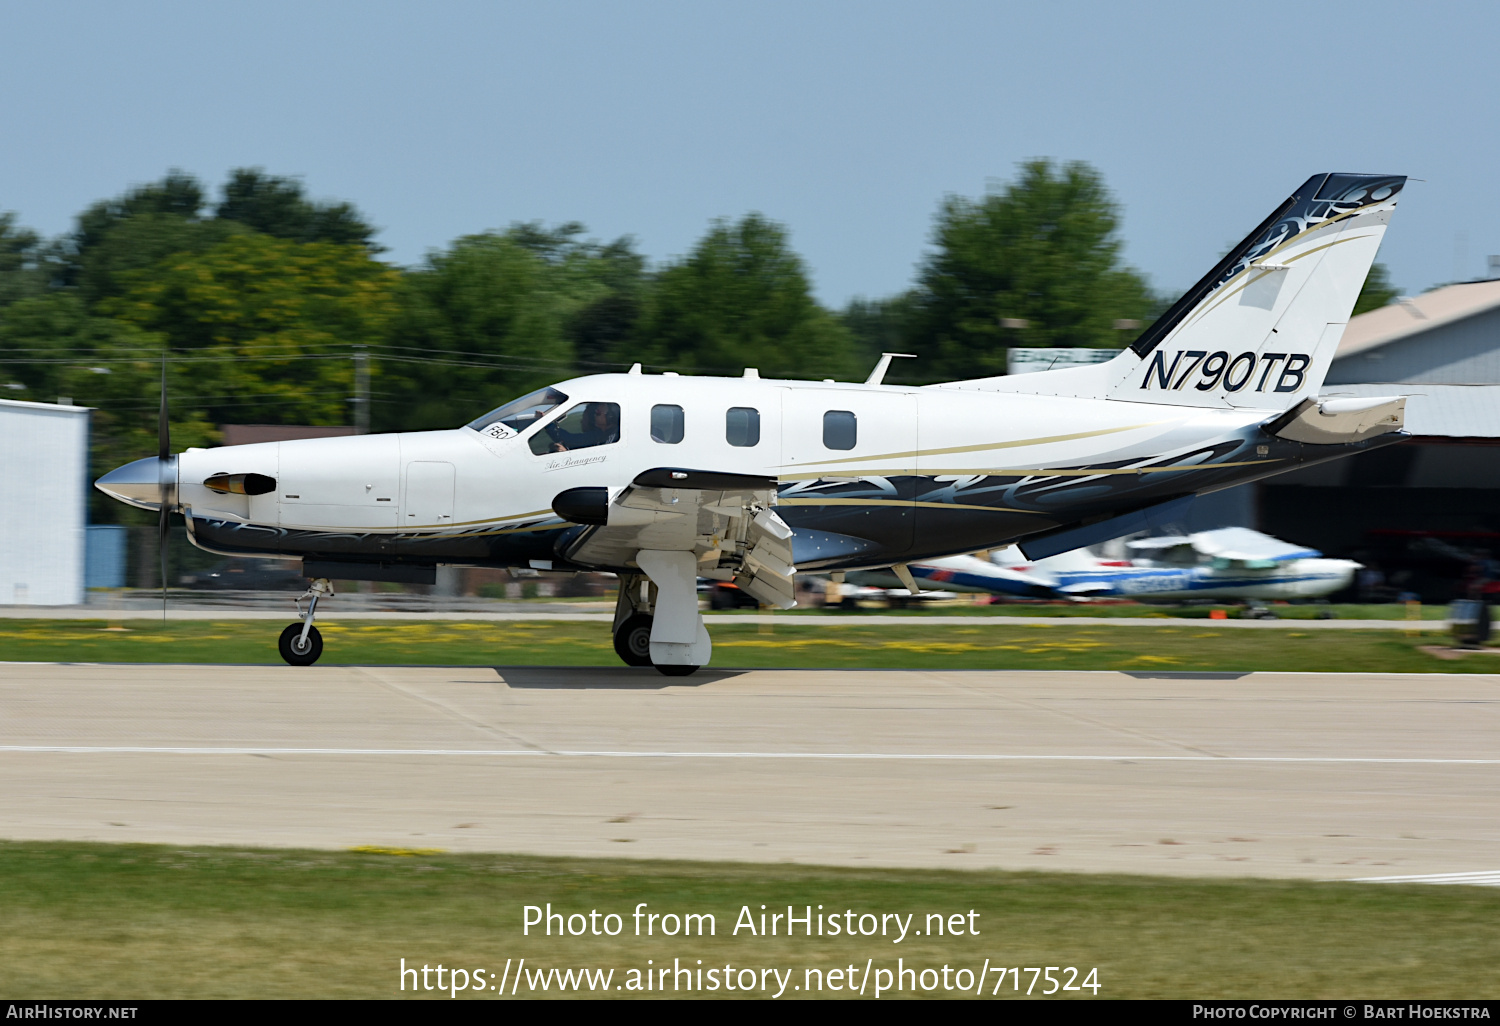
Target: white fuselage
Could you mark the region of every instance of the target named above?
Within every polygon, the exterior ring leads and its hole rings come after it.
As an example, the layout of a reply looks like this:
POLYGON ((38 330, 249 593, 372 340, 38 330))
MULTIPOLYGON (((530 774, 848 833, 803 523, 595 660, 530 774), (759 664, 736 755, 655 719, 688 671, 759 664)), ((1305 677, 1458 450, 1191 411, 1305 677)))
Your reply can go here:
MULTIPOLYGON (((778 506, 791 522, 803 506, 837 518, 847 534, 865 517, 880 521, 884 535, 872 565, 913 551, 936 556, 1011 540, 1019 521, 1037 531, 1068 520, 1069 510, 967 501, 962 488, 984 478, 1055 481, 1075 504, 1120 488, 1180 479, 1180 491, 1193 492, 1202 472, 1220 470, 1195 456, 1180 464, 1137 466, 1242 435, 1267 417, 1265 410, 1218 410, 1094 399, 1003 393, 945 386, 914 387, 636 374, 584 376, 556 386, 568 399, 523 433, 500 437, 470 429, 327 438, 188 450, 177 457, 178 499, 191 518, 275 528, 284 536, 352 534, 368 539, 468 537, 547 530, 561 525, 551 509, 556 494, 580 486, 624 487, 644 470, 666 466, 765 475, 781 482, 778 506), (620 406, 619 441, 573 450, 533 452, 531 437, 580 403, 614 403, 620 406), (275 490, 260 495, 222 494, 201 483, 217 474, 258 474, 276 480, 275 490), (760 435, 754 445, 730 444, 725 425, 730 409, 757 411, 760 435), (652 408, 665 405, 682 408, 682 438, 673 444, 652 439, 652 408), (856 423, 851 449, 829 449, 823 425, 830 411, 856 423), (963 513, 961 536, 944 537, 953 515, 963 513), (901 491, 892 480, 921 480, 921 489, 901 491)), ((1286 461, 1268 455, 1252 470, 1268 474, 1286 461)), ((287 544, 282 555, 305 555, 307 546, 287 544)), ((459 552, 438 561, 468 562, 459 552)))

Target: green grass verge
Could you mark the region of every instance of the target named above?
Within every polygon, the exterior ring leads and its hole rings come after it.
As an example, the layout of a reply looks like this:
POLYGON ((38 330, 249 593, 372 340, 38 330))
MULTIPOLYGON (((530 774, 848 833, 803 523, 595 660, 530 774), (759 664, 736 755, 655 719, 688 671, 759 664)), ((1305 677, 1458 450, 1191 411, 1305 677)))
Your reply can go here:
MULTIPOLYGON (((1421 634, 1389 630, 1212 628, 1208 623, 1154 627, 1020 626, 1004 623, 951 626, 912 625, 801 624, 789 618, 773 625, 713 625, 716 667, 773 667, 1232 671, 1500 672, 1500 659, 1487 655, 1441 660, 1420 648, 1445 643, 1446 635, 1431 628, 1421 634)), ((551 665, 619 665, 605 623, 412 621, 378 622, 336 621, 319 624, 326 643, 322 664, 551 665)), ((0 620, 0 661, 240 663, 277 664, 276 637, 282 625, 275 621, 127 621, 127 630, 106 630, 104 621, 0 620)))
MULTIPOLYGON (((0 935, 0 990, 10 999, 76 998, 399 997, 399 963, 503 971, 507 959, 526 958, 530 968, 614 968, 613 985, 628 984, 627 970, 673 965, 793 970, 786 996, 803 996, 804 970, 873 966, 981 970, 986 958, 992 966, 1097 968, 1101 998, 1476 998, 1500 995, 1500 891, 1477 888, 984 872, 889 870, 444 854, 388 855, 337 852, 0 841, 0 897, 6 920, 0 935), (771 911, 822 905, 825 912, 914 914, 911 929, 921 929, 929 913, 977 913, 978 936, 838 937, 760 937, 731 933, 743 905, 758 918, 762 903, 771 911), (556 911, 622 915, 624 932, 616 938, 522 936, 523 906, 551 902, 556 911), (630 914, 643 901, 648 912, 713 913, 714 937, 633 936, 630 914)), ((1017 997, 1008 978, 1000 994, 1017 997)))

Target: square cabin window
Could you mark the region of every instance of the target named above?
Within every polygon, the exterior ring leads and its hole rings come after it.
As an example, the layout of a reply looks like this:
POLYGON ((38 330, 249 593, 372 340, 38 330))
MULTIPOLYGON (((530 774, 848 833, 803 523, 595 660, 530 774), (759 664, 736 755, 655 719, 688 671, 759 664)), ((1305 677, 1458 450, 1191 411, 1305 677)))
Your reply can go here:
POLYGON ((848 411, 829 411, 824 414, 823 423, 823 441, 826 448, 836 450, 850 450, 856 446, 857 436, 857 423, 855 413, 848 411))
POLYGON ((661 404, 653 406, 651 411, 650 434, 653 441, 661 443, 672 444, 680 443, 684 436, 684 412, 682 407, 675 405, 661 404))
POLYGON ((752 447, 757 445, 760 439, 760 414, 756 408, 735 407, 728 410, 726 416, 726 439, 730 445, 740 447, 752 447))

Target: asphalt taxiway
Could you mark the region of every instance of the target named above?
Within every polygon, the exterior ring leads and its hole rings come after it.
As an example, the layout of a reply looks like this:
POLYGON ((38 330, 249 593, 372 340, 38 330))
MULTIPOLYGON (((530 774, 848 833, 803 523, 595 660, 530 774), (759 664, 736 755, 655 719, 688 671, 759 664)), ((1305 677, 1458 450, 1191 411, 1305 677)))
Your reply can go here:
POLYGON ((1137 675, 1107 672, 706 670, 683 680, 625 668, 407 668, 21 664, 0 664, 0 837, 340 848, 362 845, 574 855, 785 861, 833 864, 1339 878, 1493 872, 1500 862, 1500 676, 1363 674, 1137 675))

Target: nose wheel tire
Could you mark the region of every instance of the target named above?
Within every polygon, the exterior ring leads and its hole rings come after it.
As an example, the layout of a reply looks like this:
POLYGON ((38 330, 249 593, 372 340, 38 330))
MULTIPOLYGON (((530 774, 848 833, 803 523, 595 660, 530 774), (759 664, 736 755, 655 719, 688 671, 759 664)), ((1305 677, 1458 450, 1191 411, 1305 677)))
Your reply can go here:
POLYGON ((295 623, 285 627, 278 640, 278 648, 281 656, 288 664, 296 666, 308 666, 316 662, 324 649, 320 633, 315 626, 309 629, 304 643, 302 638, 303 624, 295 623))
POLYGON ((614 646, 618 655, 626 665, 643 667, 652 665, 650 657, 650 640, 653 618, 642 613, 630 617, 623 622, 614 634, 614 646))

